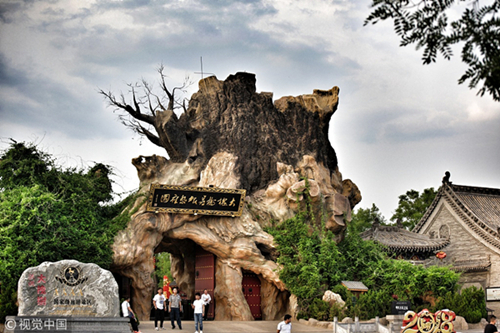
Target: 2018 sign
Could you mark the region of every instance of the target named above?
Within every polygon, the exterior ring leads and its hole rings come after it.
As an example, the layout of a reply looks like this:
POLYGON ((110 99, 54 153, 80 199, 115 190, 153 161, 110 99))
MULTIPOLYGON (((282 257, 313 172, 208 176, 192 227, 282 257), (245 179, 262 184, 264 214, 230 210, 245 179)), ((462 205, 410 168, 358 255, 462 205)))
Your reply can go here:
POLYGON ((147 206, 146 210, 152 212, 162 212, 186 214, 219 215, 217 216, 241 216, 243 208, 246 190, 242 189, 227 189, 208 187, 191 187, 170 185, 152 184, 150 189, 147 206))

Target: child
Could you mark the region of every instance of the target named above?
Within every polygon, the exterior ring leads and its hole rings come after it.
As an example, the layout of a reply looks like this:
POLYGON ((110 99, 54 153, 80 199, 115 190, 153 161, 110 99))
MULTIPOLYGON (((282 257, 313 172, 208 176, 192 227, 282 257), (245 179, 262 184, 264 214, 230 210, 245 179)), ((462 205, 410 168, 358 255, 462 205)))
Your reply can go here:
POLYGON ((203 315, 205 306, 203 300, 201 300, 201 296, 200 293, 196 293, 195 296, 195 300, 192 305, 192 307, 194 310, 195 331, 195 333, 203 333, 203 315))
POLYGON ((291 333, 292 324, 291 323, 291 316, 288 314, 287 313, 284 317, 284 321, 280 322, 277 327, 277 333, 291 333))

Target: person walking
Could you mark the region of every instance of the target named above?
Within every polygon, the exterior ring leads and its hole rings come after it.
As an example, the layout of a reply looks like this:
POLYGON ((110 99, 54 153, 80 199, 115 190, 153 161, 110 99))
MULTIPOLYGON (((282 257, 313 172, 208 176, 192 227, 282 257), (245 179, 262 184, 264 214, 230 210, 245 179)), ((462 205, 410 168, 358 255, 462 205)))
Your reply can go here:
POLYGON ((277 329, 277 333, 291 333, 292 328, 291 319, 291 315, 287 314, 284 316, 284 320, 278 324, 277 329))
POLYGON ((169 298, 169 309, 172 328, 173 329, 175 329, 175 325, 174 320, 176 320, 178 325, 179 329, 182 330, 181 320, 180 316, 180 312, 182 312, 182 308, 181 299, 180 295, 178 295, 178 289, 179 288, 175 287, 172 289, 172 293, 169 298))
POLYGON ((196 293, 195 296, 195 300, 192 305, 192 307, 194 310, 195 331, 195 333, 203 333, 203 315, 205 308, 204 302, 201 298, 201 297, 200 293, 196 293))
POLYGON ((158 325, 158 321, 160 321, 160 329, 164 330, 163 325, 166 308, 165 303, 166 299, 164 295, 163 294, 163 290, 162 288, 158 288, 157 292, 159 292, 154 296, 153 300, 153 304, 155 309, 155 330, 159 330, 158 325))
POLYGON ((203 319, 207 321, 207 317, 210 305, 211 299, 211 297, 207 289, 204 289, 202 296, 201 294, 201 299, 204 303, 204 314, 203 319))
POLYGON ((498 330, 496 326, 496 316, 492 315, 490 315, 489 319, 489 323, 486 325, 484 329, 484 333, 493 333, 498 332, 498 330))
POLYGON ((124 317, 128 317, 131 325, 134 332, 140 333, 137 322, 135 318, 135 314, 131 308, 130 303, 130 297, 128 297, 122 302, 121 306, 123 314, 124 317))

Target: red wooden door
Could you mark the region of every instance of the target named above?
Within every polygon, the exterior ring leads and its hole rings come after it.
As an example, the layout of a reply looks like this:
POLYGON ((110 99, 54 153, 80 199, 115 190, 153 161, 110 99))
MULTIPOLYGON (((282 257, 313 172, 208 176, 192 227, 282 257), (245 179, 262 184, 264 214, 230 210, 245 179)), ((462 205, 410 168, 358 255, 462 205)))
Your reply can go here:
POLYGON ((205 251, 202 247, 197 246, 196 252, 195 265, 195 293, 198 292, 202 295, 205 288, 211 296, 211 302, 208 308, 207 318, 213 319, 215 312, 215 301, 214 297, 215 279, 215 257, 212 253, 205 251))
POLYGON ((243 272, 242 287, 245 298, 250 308, 252 315, 254 319, 262 319, 261 302, 261 284, 260 280, 255 273, 249 272, 243 272))

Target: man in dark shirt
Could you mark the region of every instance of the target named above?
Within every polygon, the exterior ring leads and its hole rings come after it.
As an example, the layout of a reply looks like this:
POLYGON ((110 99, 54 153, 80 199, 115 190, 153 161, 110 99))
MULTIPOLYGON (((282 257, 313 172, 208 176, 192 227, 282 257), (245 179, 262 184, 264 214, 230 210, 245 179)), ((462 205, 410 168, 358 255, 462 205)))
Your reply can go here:
POLYGON ((492 315, 491 315, 489 319, 489 324, 486 325, 484 331, 484 333, 491 333, 498 332, 496 325, 495 326, 496 320, 496 316, 492 315))

